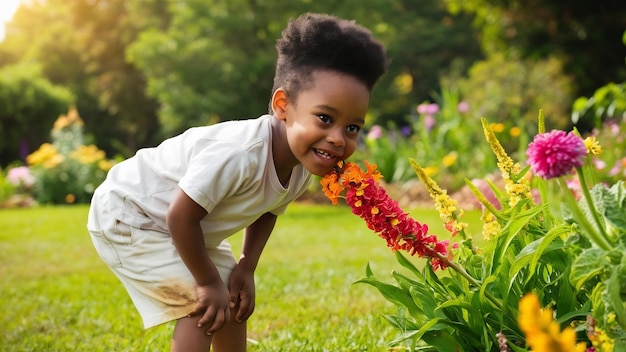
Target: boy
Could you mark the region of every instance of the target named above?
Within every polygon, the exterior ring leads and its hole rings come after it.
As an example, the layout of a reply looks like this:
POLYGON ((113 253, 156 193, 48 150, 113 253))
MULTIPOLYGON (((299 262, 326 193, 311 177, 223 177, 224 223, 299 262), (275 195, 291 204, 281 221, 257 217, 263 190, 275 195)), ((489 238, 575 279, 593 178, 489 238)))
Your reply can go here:
POLYGON ((306 14, 290 21, 276 45, 278 56, 269 114, 250 120, 224 122, 211 126, 193 128, 154 147, 141 150, 133 157, 113 167, 106 180, 94 193, 89 215, 88 228, 97 251, 126 287, 147 328, 173 320, 177 320, 172 339, 171 351, 206 351, 213 347, 215 351, 246 351, 246 321, 254 309, 254 270, 278 216, 307 189, 312 174, 322 176, 331 171, 338 161, 346 160, 355 151, 359 132, 363 125, 373 86, 386 69, 387 60, 383 46, 373 38, 368 30, 352 22, 327 15, 306 14), (244 241, 239 262, 235 260, 226 238, 244 229, 244 241))

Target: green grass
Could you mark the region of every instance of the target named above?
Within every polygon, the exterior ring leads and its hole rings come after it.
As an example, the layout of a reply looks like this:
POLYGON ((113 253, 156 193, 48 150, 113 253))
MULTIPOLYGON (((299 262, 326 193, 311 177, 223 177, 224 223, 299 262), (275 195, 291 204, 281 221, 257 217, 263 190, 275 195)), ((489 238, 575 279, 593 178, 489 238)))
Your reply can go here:
MULTIPOLYGON (((249 321, 249 351, 387 351, 387 343, 397 335, 381 318, 382 313, 395 313, 395 308, 387 302, 371 286, 351 284, 364 275, 364 267, 369 261, 375 273, 384 279, 393 270, 400 270, 391 250, 345 207, 293 204, 279 221, 256 271, 257 303, 255 312, 249 321)), ((168 351, 173 323, 144 330, 139 317, 122 286, 97 255, 85 227, 88 208, 84 206, 0 210, 0 331, 0 345, 4 351, 168 351)), ((421 210, 414 213, 415 218, 430 225, 434 233, 444 234, 435 211, 421 210)), ((241 235, 237 234, 231 241, 236 251, 240 248, 241 235)), ((415 258, 419 265, 423 260, 415 258)))

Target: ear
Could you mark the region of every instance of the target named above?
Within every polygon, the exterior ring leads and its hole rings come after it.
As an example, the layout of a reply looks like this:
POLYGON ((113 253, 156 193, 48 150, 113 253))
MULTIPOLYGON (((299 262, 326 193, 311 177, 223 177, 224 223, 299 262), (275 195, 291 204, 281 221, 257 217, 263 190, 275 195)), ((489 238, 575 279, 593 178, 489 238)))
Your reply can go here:
POLYGON ((272 97, 271 106, 275 116, 280 120, 286 119, 286 114, 287 110, 288 100, 287 92, 282 88, 278 88, 274 93, 272 97))

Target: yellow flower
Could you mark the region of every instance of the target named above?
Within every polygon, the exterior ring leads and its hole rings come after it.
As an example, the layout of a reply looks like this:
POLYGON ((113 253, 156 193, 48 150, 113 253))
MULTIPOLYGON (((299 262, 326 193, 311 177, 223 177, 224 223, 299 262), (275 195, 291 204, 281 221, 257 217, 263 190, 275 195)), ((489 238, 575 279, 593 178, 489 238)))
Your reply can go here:
POLYGON ((458 154, 455 152, 451 152, 444 156, 442 162, 444 166, 449 167, 455 164, 456 161, 458 157, 458 154))
POLYGON ((501 231, 501 227, 495 216, 491 212, 484 209, 480 219, 483 221, 483 226, 482 233, 484 238, 488 240, 498 235, 501 231))
POLYGON ((483 130, 487 141, 490 145, 497 159, 497 165, 501 171, 505 184, 505 189, 509 198, 509 204, 512 208, 523 199, 531 199, 530 186, 529 180, 523 177, 515 181, 511 177, 516 176, 520 173, 522 169, 519 163, 515 163, 508 155, 493 132, 491 128, 487 123, 486 119, 482 117, 481 121, 483 126, 483 130))
POLYGON ((112 167, 115 164, 110 160, 103 159, 98 162, 98 168, 101 170, 105 171, 109 171, 112 167))
MULTIPOLYGON (((416 172, 418 177, 424 184, 429 193, 430 197, 435 201, 435 207, 439 213, 440 217, 446 224, 450 224, 449 229, 453 230, 453 234, 462 231, 468 225, 459 221, 463 214, 463 212, 457 208, 457 201, 453 199, 448 195, 446 190, 441 189, 435 181, 426 174, 425 169, 420 166, 415 160, 411 159, 409 161, 416 172)), ((463 235, 465 237, 464 232, 463 235)))
POLYGON ((65 160, 64 156, 60 154, 56 154, 51 157, 43 162, 42 165, 45 169, 50 169, 54 168, 60 164, 65 160))
POLYGON ((505 128, 504 124, 500 123, 493 123, 489 125, 489 128, 493 131, 497 133, 503 132, 505 128))
POLYGON ((53 126, 53 130, 61 130, 70 126, 74 124, 78 126, 83 126, 84 123, 80 117, 76 108, 71 108, 66 115, 62 115, 58 117, 53 126))
POLYGON ((519 308, 518 323, 520 328, 525 335, 527 344, 532 351, 541 352, 584 352, 587 346, 583 343, 576 344, 576 334, 574 329, 568 325, 562 332, 558 323, 553 319, 553 311, 548 308, 541 309, 538 296, 532 293, 524 296, 519 303, 519 308))
POLYGON ((50 143, 44 143, 35 151, 27 156, 26 159, 27 163, 31 166, 41 165, 46 168, 52 168, 61 163, 64 159, 64 157, 58 153, 57 149, 50 143))
POLYGON ((91 145, 87 146, 82 145, 72 152, 70 156, 74 159, 78 161, 83 164, 91 164, 99 161, 105 158, 105 152, 99 149, 95 145, 91 145))
POLYGON ((594 155, 599 155, 602 151, 602 149, 599 143, 596 139, 596 138, 592 136, 584 139, 584 143, 587 149, 587 153, 589 154, 590 153, 594 155))
POLYGON ((521 134, 521 129, 519 127, 515 126, 516 127, 512 127, 509 131, 510 136, 515 137, 519 137, 521 134))

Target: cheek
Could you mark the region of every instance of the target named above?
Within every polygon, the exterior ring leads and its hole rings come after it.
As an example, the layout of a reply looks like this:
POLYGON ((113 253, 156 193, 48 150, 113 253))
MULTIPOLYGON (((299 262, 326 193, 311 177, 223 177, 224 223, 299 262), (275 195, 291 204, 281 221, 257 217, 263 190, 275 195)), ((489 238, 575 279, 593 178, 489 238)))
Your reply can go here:
POLYGON ((350 138, 352 139, 346 139, 345 157, 347 158, 348 157, 354 153, 356 151, 358 139, 354 138, 355 139, 350 138))

